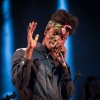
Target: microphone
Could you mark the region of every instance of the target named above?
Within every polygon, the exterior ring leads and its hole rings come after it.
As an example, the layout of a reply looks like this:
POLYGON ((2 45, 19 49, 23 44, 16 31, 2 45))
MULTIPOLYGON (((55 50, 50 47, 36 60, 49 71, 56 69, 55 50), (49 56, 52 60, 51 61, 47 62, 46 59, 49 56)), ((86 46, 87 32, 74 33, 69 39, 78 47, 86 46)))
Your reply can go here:
POLYGON ((62 53, 60 53, 60 54, 62 61, 62 65, 65 66, 66 66, 66 63, 65 58, 64 58, 62 53))
MULTIPOLYGON (((60 52, 59 55, 61 59, 61 61, 59 62, 61 62, 63 67, 67 67, 65 59, 62 52, 60 52)), ((57 43, 57 42, 52 43, 52 41, 50 41, 50 47, 51 45, 52 49, 56 49, 55 48, 59 50, 61 49, 56 47, 57 43)))
MULTIPOLYGON (((55 48, 59 50, 61 49, 56 47, 57 42, 56 42, 52 44, 51 40, 50 42, 50 47, 51 45, 52 49, 56 49, 55 48)), ((65 65, 65 60, 63 56, 63 53, 61 51, 59 54, 62 60, 64 67, 65 65)))
POLYGON ((66 63, 65 59, 62 53, 60 53, 60 54, 62 61, 62 66, 65 72, 68 73, 69 73, 68 67, 66 63))
MULTIPOLYGON (((69 73, 67 64, 66 63, 65 59, 62 52, 60 52, 59 55, 61 60, 58 59, 58 61, 62 64, 62 68, 63 67, 65 72, 68 73, 69 73)), ((54 47, 52 49, 56 48, 57 50, 56 45, 56 41, 54 44, 50 43, 51 47, 54 47)), ((58 47, 58 49, 59 49, 59 48, 58 47)))

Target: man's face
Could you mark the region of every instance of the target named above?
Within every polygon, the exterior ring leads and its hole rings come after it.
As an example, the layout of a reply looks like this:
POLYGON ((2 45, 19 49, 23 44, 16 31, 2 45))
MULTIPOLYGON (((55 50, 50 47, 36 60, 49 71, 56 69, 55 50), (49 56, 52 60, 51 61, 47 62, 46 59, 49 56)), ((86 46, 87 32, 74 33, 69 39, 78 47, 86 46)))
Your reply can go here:
POLYGON ((68 30, 67 32, 66 30, 63 34, 61 30, 58 30, 54 27, 52 27, 48 30, 47 30, 44 38, 44 42, 43 40, 45 46, 50 50, 54 49, 58 49, 61 50, 64 46, 65 41, 69 34, 68 30))

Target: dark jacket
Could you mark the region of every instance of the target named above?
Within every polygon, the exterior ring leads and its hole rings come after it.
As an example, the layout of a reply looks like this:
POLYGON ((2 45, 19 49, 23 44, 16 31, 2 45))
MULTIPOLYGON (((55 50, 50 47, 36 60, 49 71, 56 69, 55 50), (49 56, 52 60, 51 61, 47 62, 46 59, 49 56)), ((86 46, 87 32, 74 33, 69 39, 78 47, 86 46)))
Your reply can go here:
POLYGON ((71 93, 73 90, 73 83, 71 79, 70 70, 69 73, 65 73, 62 68, 58 61, 53 57, 49 55, 48 54, 46 49, 39 43, 38 43, 36 48, 33 52, 33 56, 31 60, 27 60, 24 58, 23 58, 25 50, 25 48, 21 48, 16 50, 13 56, 12 76, 12 79, 14 84, 17 88, 19 92, 19 96, 20 100, 69 100, 71 93))

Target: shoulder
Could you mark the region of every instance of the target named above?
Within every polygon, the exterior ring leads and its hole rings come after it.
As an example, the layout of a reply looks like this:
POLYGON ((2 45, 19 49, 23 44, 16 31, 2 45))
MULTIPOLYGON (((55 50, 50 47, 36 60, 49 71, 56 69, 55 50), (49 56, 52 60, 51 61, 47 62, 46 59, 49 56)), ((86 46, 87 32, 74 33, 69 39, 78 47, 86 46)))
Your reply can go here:
POLYGON ((13 55, 13 57, 24 55, 24 51, 25 53, 26 48, 20 48, 16 49, 13 55))
POLYGON ((16 51, 25 51, 27 49, 25 48, 20 48, 16 49, 16 51))
POLYGON ((16 49, 14 53, 24 53, 26 49, 27 48, 20 48, 16 49))

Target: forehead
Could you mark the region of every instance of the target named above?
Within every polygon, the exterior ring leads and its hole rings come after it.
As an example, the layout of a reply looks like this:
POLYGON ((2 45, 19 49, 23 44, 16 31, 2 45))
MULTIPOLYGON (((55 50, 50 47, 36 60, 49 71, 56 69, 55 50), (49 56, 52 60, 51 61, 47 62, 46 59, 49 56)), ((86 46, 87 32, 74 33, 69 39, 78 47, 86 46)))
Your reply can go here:
POLYGON ((46 29, 48 29, 52 27, 55 27, 56 29, 60 29, 64 26, 58 23, 52 22, 54 21, 49 21, 47 25, 46 29))
MULTIPOLYGON (((66 32, 72 30, 72 27, 69 25, 62 25, 56 22, 50 20, 47 25, 46 28, 46 30, 51 29, 49 28, 53 27, 57 30, 61 30, 63 29, 61 28, 65 29, 66 32)), ((62 32, 63 32, 64 31, 62 31, 62 32)))
POLYGON ((66 30, 67 29, 55 27, 51 27, 50 29, 49 27, 49 33, 50 31, 53 35, 55 32, 55 35, 58 35, 65 36, 69 34, 68 30, 67 32, 66 30))
POLYGON ((58 37, 59 36, 64 42, 69 34, 68 32, 65 32, 65 34, 61 34, 63 33, 57 31, 55 28, 56 27, 52 27, 48 30, 48 34, 49 36, 55 38, 53 37, 58 37), (55 32, 55 30, 56 30, 56 31, 55 32))
POLYGON ((62 38, 66 38, 69 34, 69 28, 72 27, 69 25, 62 25, 56 22, 50 21, 49 21, 46 27, 47 32, 48 30, 49 35, 54 35, 54 33, 56 37, 58 35, 62 38), (69 27, 69 26, 70 26, 70 27, 69 27))

